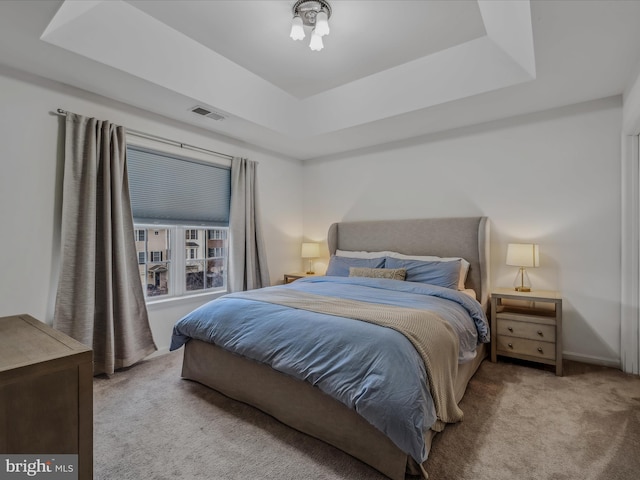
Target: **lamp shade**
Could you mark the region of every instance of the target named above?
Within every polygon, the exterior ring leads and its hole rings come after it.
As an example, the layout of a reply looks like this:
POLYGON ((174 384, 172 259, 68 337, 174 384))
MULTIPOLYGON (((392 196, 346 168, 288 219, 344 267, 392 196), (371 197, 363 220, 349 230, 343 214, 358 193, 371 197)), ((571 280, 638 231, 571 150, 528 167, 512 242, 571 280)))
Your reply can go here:
POLYGON ((315 28, 312 33, 312 34, 309 46, 312 51, 319 51, 323 49, 324 47, 322 39, 322 37, 316 33, 315 28))
POLYGON ((294 40, 301 40, 305 38, 305 35, 303 25, 303 19, 299 16, 294 16, 292 20, 292 26, 290 34, 290 38, 294 40))
POLYGON ((302 243, 301 254, 301 258, 315 258, 319 257, 319 243, 302 243))
POLYGON ((506 261, 506 265, 522 267, 539 267, 539 246, 536 244, 508 244, 506 261))
POLYGON ((328 17, 326 13, 322 11, 317 14, 316 18, 315 33, 321 37, 329 34, 330 30, 328 22, 328 17))

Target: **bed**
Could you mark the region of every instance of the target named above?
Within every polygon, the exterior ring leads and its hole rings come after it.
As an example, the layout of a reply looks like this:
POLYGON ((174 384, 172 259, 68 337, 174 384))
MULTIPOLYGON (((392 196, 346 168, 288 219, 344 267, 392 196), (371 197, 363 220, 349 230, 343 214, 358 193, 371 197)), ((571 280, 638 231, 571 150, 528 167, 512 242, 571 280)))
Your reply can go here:
MULTIPOLYGON (((427 297, 441 308, 456 310, 466 309, 478 328, 478 339, 461 363, 463 347, 456 348, 454 368, 428 365, 425 378, 430 386, 442 369, 444 378, 451 377, 449 388, 453 404, 446 415, 456 409, 471 378, 485 357, 488 334, 486 319, 489 291, 489 225, 487 217, 466 217, 407 220, 344 222, 331 225, 328 234, 328 247, 336 266, 341 255, 349 263, 358 252, 393 252, 399 255, 462 258, 468 262, 464 294, 459 289, 370 277, 380 272, 379 266, 363 267, 366 277, 332 276, 300 280, 291 284, 222 297, 223 302, 214 301, 214 316, 223 318, 234 302, 234 312, 239 309, 242 320, 229 323, 228 341, 214 339, 215 335, 224 335, 223 326, 205 324, 207 315, 211 315, 211 305, 203 306, 178 322, 174 328, 171 350, 184 346, 182 376, 203 384, 239 401, 255 406, 289 426, 326 442, 359 459, 394 480, 404 479, 406 474, 427 476, 425 464, 433 437, 446 423, 462 419, 440 418, 444 401, 435 386, 427 390, 435 407, 415 407, 417 402, 407 400, 407 414, 428 423, 424 425, 412 417, 416 437, 393 431, 399 422, 391 418, 373 421, 368 412, 376 408, 357 408, 361 405, 373 405, 364 392, 381 390, 368 383, 359 389, 353 405, 347 406, 353 398, 344 392, 344 382, 333 386, 338 392, 328 392, 329 374, 316 371, 317 364, 327 364, 326 359, 305 368, 304 379, 300 379, 292 365, 285 365, 280 352, 268 351, 265 358, 256 359, 249 342, 252 335, 264 338, 272 329, 276 336, 288 342, 307 320, 288 324, 284 332, 269 326, 267 330, 250 333, 240 329, 245 317, 255 317, 262 329, 270 315, 280 320, 302 314, 311 316, 309 322, 322 318, 339 319, 343 311, 334 312, 331 302, 307 310, 296 302, 324 298, 335 290, 357 293, 346 294, 345 308, 361 307, 371 301, 375 311, 404 307, 410 316, 417 308, 412 302, 427 297), (206 331, 206 338, 189 329, 197 324, 206 331), (438 416, 430 429, 431 415, 438 416), (478 299, 470 301, 469 292, 478 299), (227 349, 232 344, 236 352, 227 349), (274 295, 283 297, 272 301, 274 295)), ((337 356, 335 363, 354 362, 340 353, 352 350, 368 358, 388 350, 371 341, 376 352, 363 354, 356 345, 335 351, 321 343, 331 336, 327 331, 343 331, 343 326, 313 324, 319 334, 312 340, 319 345, 304 346, 337 356)), ((344 329, 358 328, 350 336, 371 339, 371 332, 390 331, 365 319, 350 322, 344 329)), ((422 355, 425 364, 432 362, 420 348, 412 349, 409 342, 407 361, 403 358, 397 362, 404 365, 415 361, 414 357, 422 355)), ((394 331, 384 341, 401 343, 410 337, 394 331)), ((376 373, 373 377, 395 377, 376 373)), ((359 268, 350 266, 352 275, 359 268)), ((414 394, 402 392, 407 399, 414 394)))

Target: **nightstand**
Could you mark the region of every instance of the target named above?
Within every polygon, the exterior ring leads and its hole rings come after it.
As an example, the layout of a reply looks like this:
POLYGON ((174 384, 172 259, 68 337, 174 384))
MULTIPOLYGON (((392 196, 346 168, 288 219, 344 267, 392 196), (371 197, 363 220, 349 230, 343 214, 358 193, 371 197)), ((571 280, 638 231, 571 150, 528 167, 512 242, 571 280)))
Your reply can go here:
POLYGON ((284 274, 284 282, 285 284, 290 283, 298 279, 303 278, 317 276, 319 275, 316 273, 312 273, 298 272, 296 273, 284 274))
POLYGON ((506 288, 499 288, 491 292, 491 361, 496 363, 498 355, 541 363, 555 366, 556 375, 562 376, 562 299, 559 293, 554 291, 542 291, 520 292, 506 288))

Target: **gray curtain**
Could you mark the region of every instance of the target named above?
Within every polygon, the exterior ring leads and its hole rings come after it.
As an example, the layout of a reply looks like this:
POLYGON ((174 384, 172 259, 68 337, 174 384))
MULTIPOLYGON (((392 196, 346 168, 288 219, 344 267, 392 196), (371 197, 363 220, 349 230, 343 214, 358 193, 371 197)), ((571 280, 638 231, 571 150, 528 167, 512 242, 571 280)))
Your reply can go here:
POLYGON ((126 160, 126 145, 124 128, 107 122, 68 113, 66 119, 62 225, 62 248, 61 269, 55 306, 54 327, 93 349, 94 374, 112 374, 114 370, 132 365, 157 349, 152 337, 138 267, 129 194, 126 160))
POLYGON ((231 193, 229 231, 229 266, 228 287, 231 292, 249 290, 269 286, 270 283, 263 240, 257 196, 257 163, 247 159, 233 158, 231 169, 231 193))

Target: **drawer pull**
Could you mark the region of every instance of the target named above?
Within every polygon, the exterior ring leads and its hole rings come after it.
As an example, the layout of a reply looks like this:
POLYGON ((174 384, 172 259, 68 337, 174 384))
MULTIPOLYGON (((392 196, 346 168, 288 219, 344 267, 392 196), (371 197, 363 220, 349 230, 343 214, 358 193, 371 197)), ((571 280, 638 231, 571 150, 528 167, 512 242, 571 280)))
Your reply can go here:
POLYGON ((537 348, 538 352, 543 353, 543 351, 542 347, 539 347, 537 348))
POLYGON ((513 344, 512 343, 508 343, 508 347, 511 348, 513 348, 513 344))
POLYGON ((507 327, 508 331, 509 331, 513 333, 513 328, 511 327, 507 327))
POLYGON ((544 336, 542 331, 540 329, 539 331, 538 329, 537 334, 542 337, 544 336))

